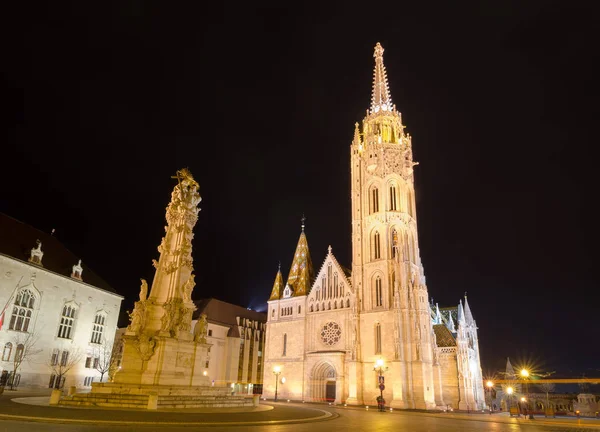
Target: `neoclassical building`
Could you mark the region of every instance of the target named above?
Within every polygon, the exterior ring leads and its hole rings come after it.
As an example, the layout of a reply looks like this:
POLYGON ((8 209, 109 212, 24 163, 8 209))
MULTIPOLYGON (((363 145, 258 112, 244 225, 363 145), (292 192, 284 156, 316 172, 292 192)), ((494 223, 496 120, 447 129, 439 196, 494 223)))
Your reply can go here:
POLYGON ((100 380, 100 374, 95 366, 104 354, 104 345, 113 343, 122 298, 107 283, 93 272, 51 234, 40 231, 8 216, 0 213, 0 307, 4 309, 0 314, 0 344, 2 351, 0 362, 0 372, 6 372, 13 383, 22 386, 44 387, 65 386, 90 387, 91 382, 100 380), (25 357, 14 375, 15 357, 23 356, 25 351, 25 357), (31 340, 35 340, 30 351, 31 355, 26 354, 31 340), (71 369, 63 375, 67 368, 71 369))
POLYGON ((463 409, 482 409, 485 403, 481 374, 476 324, 466 299, 454 308, 440 308, 431 304, 419 250, 415 197, 411 136, 405 130, 401 115, 391 101, 383 59, 383 49, 378 42, 374 51, 375 64, 371 106, 361 125, 356 124, 350 149, 352 232, 352 271, 345 268, 336 259, 330 247, 318 272, 314 272, 304 225, 296 248, 287 281, 279 270, 268 303, 268 314, 264 385, 264 396, 273 397, 277 378, 279 395, 283 398, 310 401, 332 401, 350 404, 373 404, 380 393, 378 372, 373 369, 379 359, 385 361, 384 382, 386 403, 392 407, 430 409, 451 407, 463 409), (278 365, 282 373, 276 378, 271 371, 278 365))

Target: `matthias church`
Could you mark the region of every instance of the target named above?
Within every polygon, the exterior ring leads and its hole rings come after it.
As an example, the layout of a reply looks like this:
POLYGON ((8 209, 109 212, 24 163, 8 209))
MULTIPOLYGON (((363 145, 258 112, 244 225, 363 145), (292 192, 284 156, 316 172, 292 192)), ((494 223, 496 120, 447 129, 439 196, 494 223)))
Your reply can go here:
POLYGON ((268 317, 264 361, 263 395, 272 399, 277 384, 280 398, 308 401, 326 401, 351 405, 374 404, 383 382, 386 405, 406 409, 484 409, 485 403, 476 324, 466 298, 454 307, 439 307, 430 303, 424 270, 420 257, 417 225, 411 136, 405 130, 401 115, 391 100, 383 58, 383 48, 378 42, 374 52, 374 77, 371 106, 360 126, 357 122, 349 150, 351 174, 352 271, 339 264, 330 246, 323 262, 317 269, 313 268, 307 235, 303 224, 287 281, 279 270, 268 302, 268 317), (380 381, 378 366, 382 369, 384 380, 380 381), (282 372, 273 376, 275 366, 282 372))

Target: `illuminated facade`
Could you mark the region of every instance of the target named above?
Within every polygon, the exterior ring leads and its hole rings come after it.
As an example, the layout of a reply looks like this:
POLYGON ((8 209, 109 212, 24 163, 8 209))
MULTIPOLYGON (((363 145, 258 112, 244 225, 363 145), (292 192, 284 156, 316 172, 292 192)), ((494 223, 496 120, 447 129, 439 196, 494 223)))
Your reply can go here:
POLYGON ((352 272, 340 266, 330 248, 318 274, 314 276, 304 224, 286 284, 279 270, 269 299, 264 386, 264 395, 272 398, 275 387, 272 367, 281 366, 279 394, 287 399, 355 404, 373 404, 380 391, 377 373, 372 369, 379 358, 386 362, 384 398, 390 407, 430 409, 447 407, 481 409, 484 405, 476 326, 467 302, 455 309, 432 310, 419 250, 416 213, 411 136, 404 131, 401 115, 392 103, 383 60, 383 49, 379 43, 375 47, 375 68, 371 105, 361 125, 356 124, 350 151, 352 215, 352 272))

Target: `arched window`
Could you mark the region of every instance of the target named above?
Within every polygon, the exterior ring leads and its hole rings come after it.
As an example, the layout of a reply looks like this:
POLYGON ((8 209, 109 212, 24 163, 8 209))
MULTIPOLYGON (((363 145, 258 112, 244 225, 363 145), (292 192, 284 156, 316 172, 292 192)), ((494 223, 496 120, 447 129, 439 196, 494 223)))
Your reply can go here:
POLYGON ((287 346, 287 335, 286 332, 283 336, 283 349, 282 356, 286 356, 287 346))
POLYGON ((409 239, 408 234, 405 230, 404 236, 403 253, 403 260, 408 261, 411 259, 409 247, 409 239))
POLYGON ((377 187, 373 187, 371 190, 370 199, 370 213, 374 213, 379 212, 379 202, 378 191, 377 187))
POLYGON ((313 312, 314 310, 312 304, 310 307, 310 312, 313 312))
POLYGON ((11 330, 27 332, 31 321, 35 301, 35 297, 29 289, 22 289, 17 295, 14 303, 13 310, 9 326, 10 331, 11 330))
POLYGON ((274 310, 273 308, 271 317, 274 318, 275 314, 275 308, 274 310))
POLYGON ((336 271, 334 274, 334 295, 337 299, 339 293, 338 280, 338 275, 336 271))
POLYGON ((18 344, 16 349, 15 356, 15 362, 19 362, 22 361, 23 358, 24 346, 23 344, 18 344))
POLYGON ((67 339, 71 339, 75 317, 76 309, 74 306, 65 304, 63 308, 58 334, 58 337, 67 339))
POLYGON ((331 263, 328 267, 327 272, 327 276, 328 294, 328 298, 332 298, 332 272, 331 263))
POLYGON ((327 298, 327 289, 326 278, 327 277, 323 276, 322 280, 322 284, 323 296, 322 294, 323 300, 327 298))
POLYGON ((12 351, 13 346, 12 343, 9 342, 5 344, 2 357, 2 361, 10 361, 10 359, 12 351))
POLYGON ((383 303, 382 282, 381 277, 377 276, 375 280, 375 294, 376 306, 381 306, 384 304, 383 303))
POLYGON ((301 305, 298 305, 298 314, 301 314, 301 305))
POLYGON ((373 237, 373 259, 380 259, 381 257, 380 240, 380 236, 379 232, 376 231, 373 237))
POLYGON ((381 325, 382 324, 378 323, 375 326, 375 353, 376 355, 380 355, 382 351, 381 336, 381 325))
POLYGON ((408 212, 411 217, 415 217, 414 207, 413 198, 413 194, 411 190, 409 189, 408 188, 407 195, 407 202, 408 212))
POLYGON ((390 193, 390 211, 396 211, 398 210, 397 201, 397 188, 395 185, 391 185, 389 189, 390 193))
POLYGON ((350 301, 348 298, 346 302, 346 307, 348 307, 349 309, 350 305, 350 301))
POLYGON ((103 313, 97 313, 94 321, 92 334, 91 343, 100 344, 102 341, 103 334, 105 325, 105 321, 106 317, 103 313))

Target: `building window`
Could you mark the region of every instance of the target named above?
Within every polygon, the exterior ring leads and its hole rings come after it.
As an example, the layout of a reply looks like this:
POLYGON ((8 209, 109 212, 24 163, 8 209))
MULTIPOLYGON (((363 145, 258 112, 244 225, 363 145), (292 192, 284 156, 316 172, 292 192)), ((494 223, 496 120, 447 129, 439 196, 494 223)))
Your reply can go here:
POLYGON ((13 310, 9 326, 10 331, 11 330, 27 332, 30 322, 32 316, 35 298, 32 292, 28 288, 20 291, 17 295, 14 303, 13 310))
POLYGON ((205 364, 205 368, 208 369, 209 367, 209 360, 206 360, 205 364))
POLYGON ((244 372, 243 366, 244 362, 245 340, 245 329, 240 336, 240 346, 238 364, 238 382, 241 382, 243 377, 243 370, 244 372))
POLYGON ((64 305, 61 318, 58 334, 58 337, 67 339, 71 339, 72 332, 75 316, 76 310, 74 306, 68 305, 64 305))
POLYGON ((52 374, 50 378, 49 384, 49 388, 54 388, 54 387, 56 376, 55 374, 52 374))
POLYGON ((377 355, 381 354, 382 349, 381 340, 381 324, 377 323, 375 327, 375 354, 377 355))
POLYGON ((274 318, 275 314, 275 308, 274 310, 273 308, 271 317, 274 318))
POLYGON ((397 205, 397 190, 395 185, 393 185, 389 187, 390 193, 390 211, 394 211, 398 210, 397 205))
POLYGON ((14 359, 17 363, 18 362, 22 361, 22 358, 24 350, 24 345, 22 344, 18 344, 16 350, 14 359))
POLYGON ((93 381, 93 377, 85 377, 84 382, 84 386, 91 386, 91 384, 93 381))
POLYGON ((51 356, 51 360, 50 362, 51 366, 56 366, 58 363, 59 354, 59 350, 58 349, 54 349, 51 356))
POLYGON ((60 363, 61 366, 67 366, 68 359, 69 355, 69 352, 65 350, 66 351, 62 351, 62 353, 60 363))
POLYGON ((377 187, 373 187, 371 191, 371 205, 370 207, 371 213, 375 213, 379 211, 379 204, 378 191, 377 187))
POLYGON ((382 306, 383 304, 382 285, 382 281, 380 276, 377 276, 375 280, 375 288, 376 306, 382 306))
POLYGON ((91 368, 92 357, 87 357, 86 360, 85 364, 85 368, 91 368))
POLYGON ((3 352, 2 359, 4 361, 10 361, 10 359, 12 351, 13 346, 12 343, 9 342, 5 344, 3 352))
POLYGON ((99 357, 95 357, 93 363, 93 368, 96 369, 99 367, 99 363, 100 359, 99 357))
POLYGON ((380 259, 381 257, 380 250, 381 252, 380 245, 380 236, 379 232, 376 231, 373 237, 373 258, 376 259, 380 259))
POLYGON ((283 349, 282 356, 286 356, 287 346, 287 334, 284 334, 283 337, 283 349))
POLYGON ((301 307, 299 304, 298 309, 298 314, 301 314, 301 307))
POLYGON ((105 324, 105 316, 101 313, 96 314, 93 326, 93 330, 92 334, 91 343, 99 344, 102 342, 102 338, 105 324))
POLYGON ((212 329, 209 329, 208 332, 208 336, 211 336, 212 338, 212 329))

